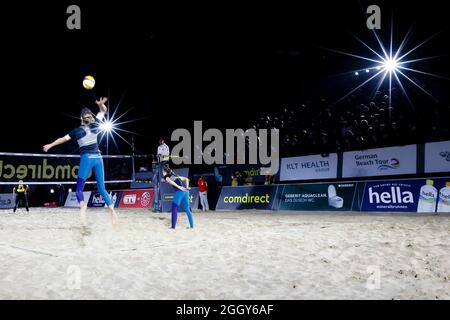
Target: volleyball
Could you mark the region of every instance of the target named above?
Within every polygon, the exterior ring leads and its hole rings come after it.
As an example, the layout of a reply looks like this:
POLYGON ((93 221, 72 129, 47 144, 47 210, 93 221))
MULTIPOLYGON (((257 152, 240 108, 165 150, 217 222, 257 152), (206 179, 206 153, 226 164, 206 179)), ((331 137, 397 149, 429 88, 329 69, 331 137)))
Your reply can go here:
POLYGON ((85 76, 83 80, 83 87, 88 90, 90 90, 94 88, 95 84, 95 79, 91 76, 85 76))

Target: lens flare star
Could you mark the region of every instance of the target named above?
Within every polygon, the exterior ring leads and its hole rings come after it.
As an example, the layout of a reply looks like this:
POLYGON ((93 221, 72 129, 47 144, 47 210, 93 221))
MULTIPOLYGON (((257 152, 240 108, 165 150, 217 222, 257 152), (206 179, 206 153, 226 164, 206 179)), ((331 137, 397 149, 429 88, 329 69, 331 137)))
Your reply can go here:
POLYGON ((100 130, 104 131, 108 133, 112 132, 115 129, 113 123, 109 121, 104 121, 106 122, 102 122, 99 126, 100 130))
POLYGON ((385 61, 384 62, 383 64, 385 71, 390 73, 398 71, 398 61, 392 58, 390 58, 385 61))
POLYGON ((440 102, 435 97, 412 78, 408 73, 416 73, 432 77, 449 80, 449 78, 418 70, 413 67, 413 64, 424 61, 441 57, 442 56, 434 56, 407 60, 416 50, 424 45, 440 33, 438 32, 414 47, 405 53, 404 53, 407 43, 411 36, 411 27, 398 47, 394 49, 393 22, 391 23, 390 42, 388 48, 384 45, 376 30, 372 30, 379 47, 378 51, 371 47, 356 36, 354 36, 361 44, 373 54, 372 56, 362 56, 328 48, 321 48, 330 51, 370 62, 372 66, 367 66, 363 69, 353 70, 347 73, 359 76, 364 72, 370 76, 341 98, 336 101, 332 106, 337 104, 359 89, 368 84, 373 80, 378 79, 378 83, 375 92, 377 92, 384 83, 388 80, 389 104, 391 108, 392 100, 392 90, 393 86, 397 86, 412 106, 412 103, 402 82, 407 82, 413 85, 436 102, 440 102))
POLYGON ((133 135, 143 136, 140 134, 132 131, 126 130, 123 127, 124 125, 138 121, 145 120, 151 117, 145 117, 137 119, 123 121, 120 121, 123 117, 129 113, 134 108, 127 109, 122 114, 118 114, 124 95, 123 93, 118 103, 116 106, 110 107, 109 102, 110 101, 108 98, 108 111, 104 119, 101 123, 99 127, 101 131, 100 138, 100 142, 106 138, 106 143, 107 155, 109 152, 109 137, 112 140, 117 150, 120 152, 116 139, 117 136, 119 138, 129 146, 133 148, 132 144, 124 137, 121 135, 125 133, 133 135), (109 114, 112 107, 113 111, 112 115, 109 114))

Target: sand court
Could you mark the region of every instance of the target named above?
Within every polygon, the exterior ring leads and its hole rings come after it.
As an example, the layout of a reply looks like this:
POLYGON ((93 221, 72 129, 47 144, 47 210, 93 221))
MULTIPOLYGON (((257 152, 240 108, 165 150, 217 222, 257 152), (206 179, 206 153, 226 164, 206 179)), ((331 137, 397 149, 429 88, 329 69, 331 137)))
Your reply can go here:
POLYGON ((194 213, 196 229, 190 230, 185 214, 180 214, 176 230, 170 230, 170 214, 156 214, 142 210, 119 210, 120 227, 113 231, 107 209, 88 209, 88 233, 79 227, 78 210, 61 208, 32 208, 29 214, 22 212, 13 214, 5 210, 0 211, 0 299, 270 299, 450 299, 450 261, 449 254, 450 215, 382 215, 327 213, 261 212, 251 211, 194 213))

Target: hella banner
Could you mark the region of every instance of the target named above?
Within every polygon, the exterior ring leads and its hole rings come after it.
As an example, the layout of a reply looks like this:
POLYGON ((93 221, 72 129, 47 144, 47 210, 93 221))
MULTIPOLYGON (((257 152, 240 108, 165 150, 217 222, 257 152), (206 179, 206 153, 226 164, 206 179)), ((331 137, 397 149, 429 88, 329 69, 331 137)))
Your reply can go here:
POLYGON ((327 158, 320 155, 315 155, 298 157, 284 158, 281 160, 280 173, 280 181, 308 180, 319 179, 333 179, 337 178, 338 158, 336 153, 330 154, 327 158))
POLYGON ((278 186, 273 186, 231 187, 227 186, 222 188, 216 207, 216 209, 221 210, 250 209, 275 210, 277 209, 277 200, 278 186))
POLYGON ((118 208, 145 208, 150 209, 153 202, 154 196, 154 189, 142 189, 138 190, 123 190, 121 198, 118 204, 118 208))
POLYGON ((450 212, 450 178, 436 178, 432 179, 417 179, 403 180, 366 182, 365 190, 363 200, 362 211, 408 212, 432 213, 437 212, 450 212))
POLYGON ((428 173, 446 172, 450 172, 450 141, 445 141, 443 142, 439 142, 429 143, 425 144, 425 172, 428 173))
MULTIPOLYGON (((69 192, 67 197, 65 203, 64 207, 79 207, 79 204, 76 196, 76 192, 69 192)), ((83 193, 85 201, 89 201, 91 194, 91 192, 87 191, 83 193)))
MULTIPOLYGON (((89 200, 88 205, 90 207, 106 207, 106 204, 103 198, 99 192, 92 192, 91 196, 89 200)), ((112 204, 113 204, 115 208, 117 208, 119 204, 120 198, 121 200, 122 191, 111 191, 109 194, 112 200, 112 204)))
POLYGON ((313 184, 291 185, 285 185, 280 187, 281 193, 279 205, 279 210, 316 211, 314 210, 329 211, 350 211, 354 208, 356 183, 334 183, 330 184, 313 184))
POLYGON ((12 193, 0 193, 0 209, 9 209, 14 208, 15 205, 14 196, 12 193))
POLYGON ((380 176, 410 174, 415 174, 417 170, 417 145, 407 145, 409 146, 383 148, 379 149, 374 149, 362 151, 346 152, 343 155, 343 178, 355 177, 380 176))

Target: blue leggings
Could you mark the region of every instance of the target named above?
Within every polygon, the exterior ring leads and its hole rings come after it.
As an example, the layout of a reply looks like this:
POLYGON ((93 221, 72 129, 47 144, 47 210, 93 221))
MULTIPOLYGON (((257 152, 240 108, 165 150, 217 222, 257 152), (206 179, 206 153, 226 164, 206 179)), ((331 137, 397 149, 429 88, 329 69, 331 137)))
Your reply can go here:
POLYGON ((97 184, 98 189, 106 204, 109 206, 112 204, 111 198, 105 189, 103 160, 100 154, 82 154, 81 156, 79 169, 78 173, 77 186, 76 194, 78 202, 84 201, 84 197, 83 192, 86 181, 90 174, 91 170, 93 170, 96 178, 97 184))
POLYGON ((174 195, 173 197, 172 206, 172 221, 171 226, 174 230, 175 229, 177 221, 178 215, 178 206, 183 205, 185 211, 191 228, 193 228, 194 227, 193 216, 191 211, 190 210, 189 191, 187 191, 177 190, 174 195))

